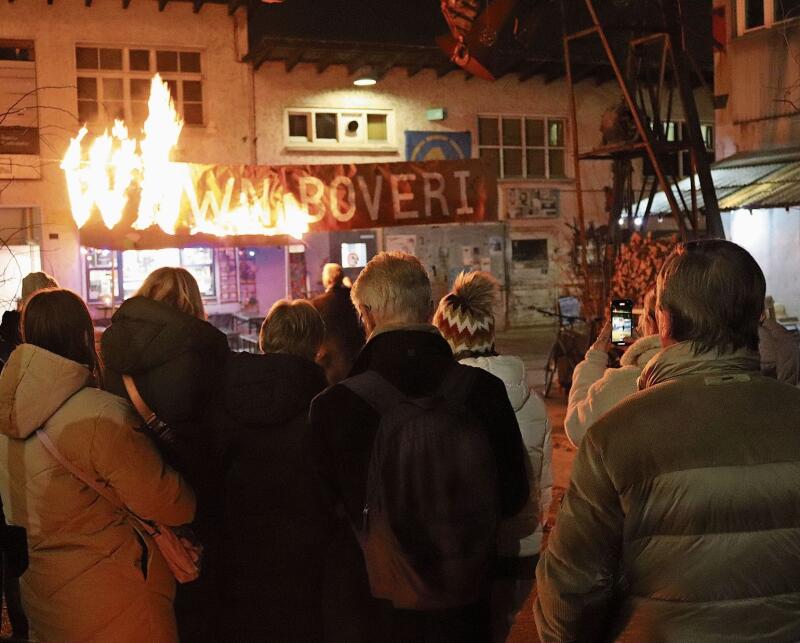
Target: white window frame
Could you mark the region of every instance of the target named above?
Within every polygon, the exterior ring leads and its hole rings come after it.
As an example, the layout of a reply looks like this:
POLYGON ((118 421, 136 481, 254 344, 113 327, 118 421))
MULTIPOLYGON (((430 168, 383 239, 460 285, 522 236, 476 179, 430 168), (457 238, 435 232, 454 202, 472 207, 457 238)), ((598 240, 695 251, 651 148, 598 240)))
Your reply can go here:
MULTIPOLYGON (((205 53, 202 49, 170 46, 102 44, 82 42, 76 42, 72 49, 74 59, 78 48, 105 49, 120 50, 122 54, 122 69, 79 69, 75 58, 75 78, 84 77, 97 79, 97 103, 100 108, 104 102, 103 91, 103 79, 123 79, 123 103, 126 124, 133 123, 132 104, 129 80, 151 80, 156 73, 160 74, 163 81, 177 81, 177 96, 173 97, 178 113, 182 116, 184 102, 182 81, 200 81, 201 87, 202 123, 185 123, 184 127, 195 128, 206 127, 208 123, 207 102, 207 88, 205 71, 206 67, 205 53), (157 71, 157 51, 200 54, 200 72, 157 71), (130 70, 130 54, 131 50, 140 51, 146 49, 149 53, 150 69, 146 71, 130 70)), ((89 124, 106 124, 100 119, 89 124)), ((76 105, 80 99, 76 97, 76 105)), ((198 101, 188 101, 194 104, 198 101)))
POLYGON ((761 0, 764 7, 764 24, 748 28, 745 23, 746 19, 746 4, 747 0, 736 0, 736 12, 737 34, 741 35, 758 31, 787 23, 800 18, 800 13, 794 16, 780 20, 775 20, 775 11, 778 5, 781 0, 761 0))
POLYGON ((393 109, 364 108, 359 107, 349 108, 292 107, 286 107, 283 114, 283 130, 286 151, 301 151, 314 150, 318 151, 365 152, 398 152, 395 131, 395 113, 393 109), (316 117, 318 113, 336 114, 337 122, 337 139, 324 139, 316 137, 316 117), (386 116, 387 140, 379 141, 370 141, 366 139, 368 130, 367 119, 369 115, 386 116), (308 120, 309 137, 290 137, 289 120, 290 115, 305 115, 308 120), (364 138, 357 141, 350 141, 343 135, 343 125, 346 120, 355 120, 359 122, 359 127, 364 133, 364 138))
MULTIPOLYGON (((662 127, 664 127, 666 132, 666 140, 669 142, 680 142, 684 140, 683 136, 686 128, 686 121, 682 120, 662 121, 662 127)), ((700 122, 701 132, 706 150, 709 154, 714 155, 715 151, 715 142, 716 128, 714 122, 700 122)), ((689 176, 689 168, 685 167, 684 161, 686 150, 680 152, 676 152, 677 157, 678 178, 684 178, 689 176)), ((655 173, 648 173, 647 176, 652 177, 655 173)))
POLYGON ((505 181, 563 181, 570 180, 569 169, 569 152, 568 148, 569 120, 566 115, 548 114, 490 113, 478 113, 476 127, 476 147, 479 158, 481 148, 490 148, 499 150, 501 171, 498 179, 505 181), (503 157, 503 148, 521 149, 522 155, 522 176, 506 176, 503 157), (521 135, 521 146, 511 146, 503 144, 502 133, 502 119, 520 119, 521 135), (482 144, 480 140, 480 122, 481 118, 493 118, 498 120, 498 145, 482 144), (528 175, 527 160, 527 149, 544 149, 545 171, 544 176, 538 176, 528 175), (544 145, 527 145, 525 119, 543 121, 545 138, 544 145), (562 121, 564 130, 563 146, 550 146, 549 141, 549 121, 562 121), (564 156, 564 175, 551 176, 550 161, 550 150, 563 150, 564 156))

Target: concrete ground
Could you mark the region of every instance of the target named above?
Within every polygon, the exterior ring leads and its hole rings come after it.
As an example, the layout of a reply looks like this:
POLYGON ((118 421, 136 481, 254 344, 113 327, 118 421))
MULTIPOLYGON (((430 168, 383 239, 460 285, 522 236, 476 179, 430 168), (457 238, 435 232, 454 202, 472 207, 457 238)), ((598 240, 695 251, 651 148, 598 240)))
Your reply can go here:
MULTIPOLYGON (((526 364, 528 382, 534 391, 541 395, 544 387, 544 369, 550 349, 555 337, 555 328, 544 329, 518 329, 498 334, 496 343, 498 352, 502 354, 511 354, 520 356, 526 364)), ((576 451, 565 435, 563 425, 566 408, 566 395, 554 384, 550 396, 545 401, 552 427, 553 453, 553 474, 554 478, 553 501, 546 527, 546 533, 552 527, 565 490, 569 482, 571 467, 576 451)), ((506 643, 539 643, 532 612, 532 606, 536 591, 535 585, 531 594, 517 617, 516 622, 506 643)))

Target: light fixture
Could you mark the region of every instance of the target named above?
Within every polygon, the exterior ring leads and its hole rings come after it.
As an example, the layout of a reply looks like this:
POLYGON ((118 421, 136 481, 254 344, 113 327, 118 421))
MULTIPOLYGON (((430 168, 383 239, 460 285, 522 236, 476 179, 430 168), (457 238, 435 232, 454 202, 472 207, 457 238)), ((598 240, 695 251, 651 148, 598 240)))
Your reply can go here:
POLYGON ((377 80, 372 73, 365 73, 360 75, 353 81, 353 85, 359 87, 374 86, 377 82, 377 80))

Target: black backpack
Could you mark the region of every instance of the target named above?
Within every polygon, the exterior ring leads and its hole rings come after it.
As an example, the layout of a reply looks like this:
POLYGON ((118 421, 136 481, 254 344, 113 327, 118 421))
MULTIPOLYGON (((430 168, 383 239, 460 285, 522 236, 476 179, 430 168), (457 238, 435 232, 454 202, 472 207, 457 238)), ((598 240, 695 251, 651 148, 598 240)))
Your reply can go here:
POLYGON ((369 463, 363 524, 353 527, 363 551, 373 596, 391 601, 396 608, 422 610, 443 609, 469 605, 479 600, 485 588, 499 516, 496 462, 486 431, 465 404, 478 369, 456 364, 447 375, 439 391, 430 397, 409 398, 374 371, 367 371, 342 383, 372 406, 381 416, 369 463))

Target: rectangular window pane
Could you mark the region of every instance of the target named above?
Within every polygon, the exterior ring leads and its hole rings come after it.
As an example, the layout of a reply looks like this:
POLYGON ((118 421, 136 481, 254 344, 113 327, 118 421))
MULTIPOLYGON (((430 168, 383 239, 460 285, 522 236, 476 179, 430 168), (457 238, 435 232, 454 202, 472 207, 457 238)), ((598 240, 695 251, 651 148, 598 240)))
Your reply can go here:
POLYGON ((77 77, 77 94, 79 99, 86 99, 97 100, 97 80, 93 78, 77 77))
POLYGON ((776 22, 796 18, 800 18, 800 0, 774 0, 775 6, 774 18, 776 22))
POLYGON ((99 69, 98 54, 98 50, 94 48, 76 47, 76 64, 78 69, 99 69))
POLYGON ((146 102, 133 101, 135 102, 131 102, 131 112, 132 124, 138 126, 142 126, 147 118, 148 112, 148 108, 146 102))
POLYGON ((367 114, 367 138, 371 141, 388 141, 387 115, 371 114, 367 114))
POLYGON ((526 151, 527 167, 527 177, 545 177, 545 149, 529 149, 526 151))
POLYGON ((104 101, 113 100, 123 100, 123 80, 120 78, 114 78, 112 79, 106 78, 102 80, 103 86, 103 95, 104 101))
POLYGON ((107 270, 89 269, 88 301, 100 301, 104 298, 110 298, 112 293, 112 288, 117 295, 117 289, 113 288, 114 282, 112 270, 107 270))
POLYGON ((100 69, 113 70, 122 70, 122 49, 99 49, 100 69))
POLYGON ((184 103, 183 110, 183 116, 185 123, 192 125, 203 125, 203 114, 202 103, 184 103))
POLYGON ((178 82, 175 80, 164 80, 167 86, 171 97, 174 102, 177 102, 178 98, 178 82))
POLYGON ((289 114, 288 118, 289 120, 289 137, 297 137, 309 139, 308 124, 308 116, 305 114, 289 114))
POLYGON ((315 116, 316 138, 319 139, 337 139, 337 115, 334 113, 317 113, 315 116))
POLYGON ((550 119, 548 122, 548 145, 552 147, 564 147, 564 121, 559 119, 550 119))
POLYGON ((132 296, 151 272, 161 267, 180 267, 180 250, 173 248, 156 250, 134 250, 122 251, 123 294, 125 298, 132 296))
POLYGON ((180 68, 181 72, 190 73, 201 73, 201 67, 200 52, 180 52, 179 54, 180 68))
POLYGON ((545 142, 545 133, 544 120, 542 119, 534 119, 526 118, 526 145, 530 147, 537 146, 544 146, 545 142))
POLYGON ((764 25, 764 19, 765 15, 764 6, 764 0, 745 0, 745 28, 748 29, 759 27, 764 25))
POLYGON ((499 138, 498 119, 494 118, 480 117, 478 125, 479 145, 499 145, 499 138))
POLYGON ((178 52, 172 51, 156 51, 156 65, 157 71, 175 72, 178 71, 178 52))
POLYGON ((521 119, 515 118, 502 118, 503 144, 505 146, 522 146, 521 119))
POLYGON ((93 122, 97 120, 98 112, 98 105, 96 101, 86 101, 78 100, 78 116, 81 123, 93 122))
POLYGON ((130 95, 132 100, 137 101, 148 101, 150 90, 150 81, 142 79, 130 79, 130 95))
POLYGON ((202 102, 202 85, 200 81, 183 81, 183 101, 202 102))
POLYGON ((479 148, 479 157, 485 161, 496 173, 498 177, 502 176, 500 164, 500 154, 498 148, 484 148, 479 148))
POLYGON ((502 153, 503 161, 503 177, 519 177, 523 176, 522 167, 522 149, 509 148, 505 148, 502 153))
POLYGON ((125 120, 125 114, 124 103, 121 101, 103 101, 103 117, 106 122, 110 123, 116 119, 125 120))
POLYGON ((565 154, 563 149, 551 149, 549 152, 549 175, 551 178, 558 177, 565 177, 565 154))
POLYGON ((134 49, 129 51, 129 68, 133 71, 150 71, 150 50, 138 50, 134 49))

